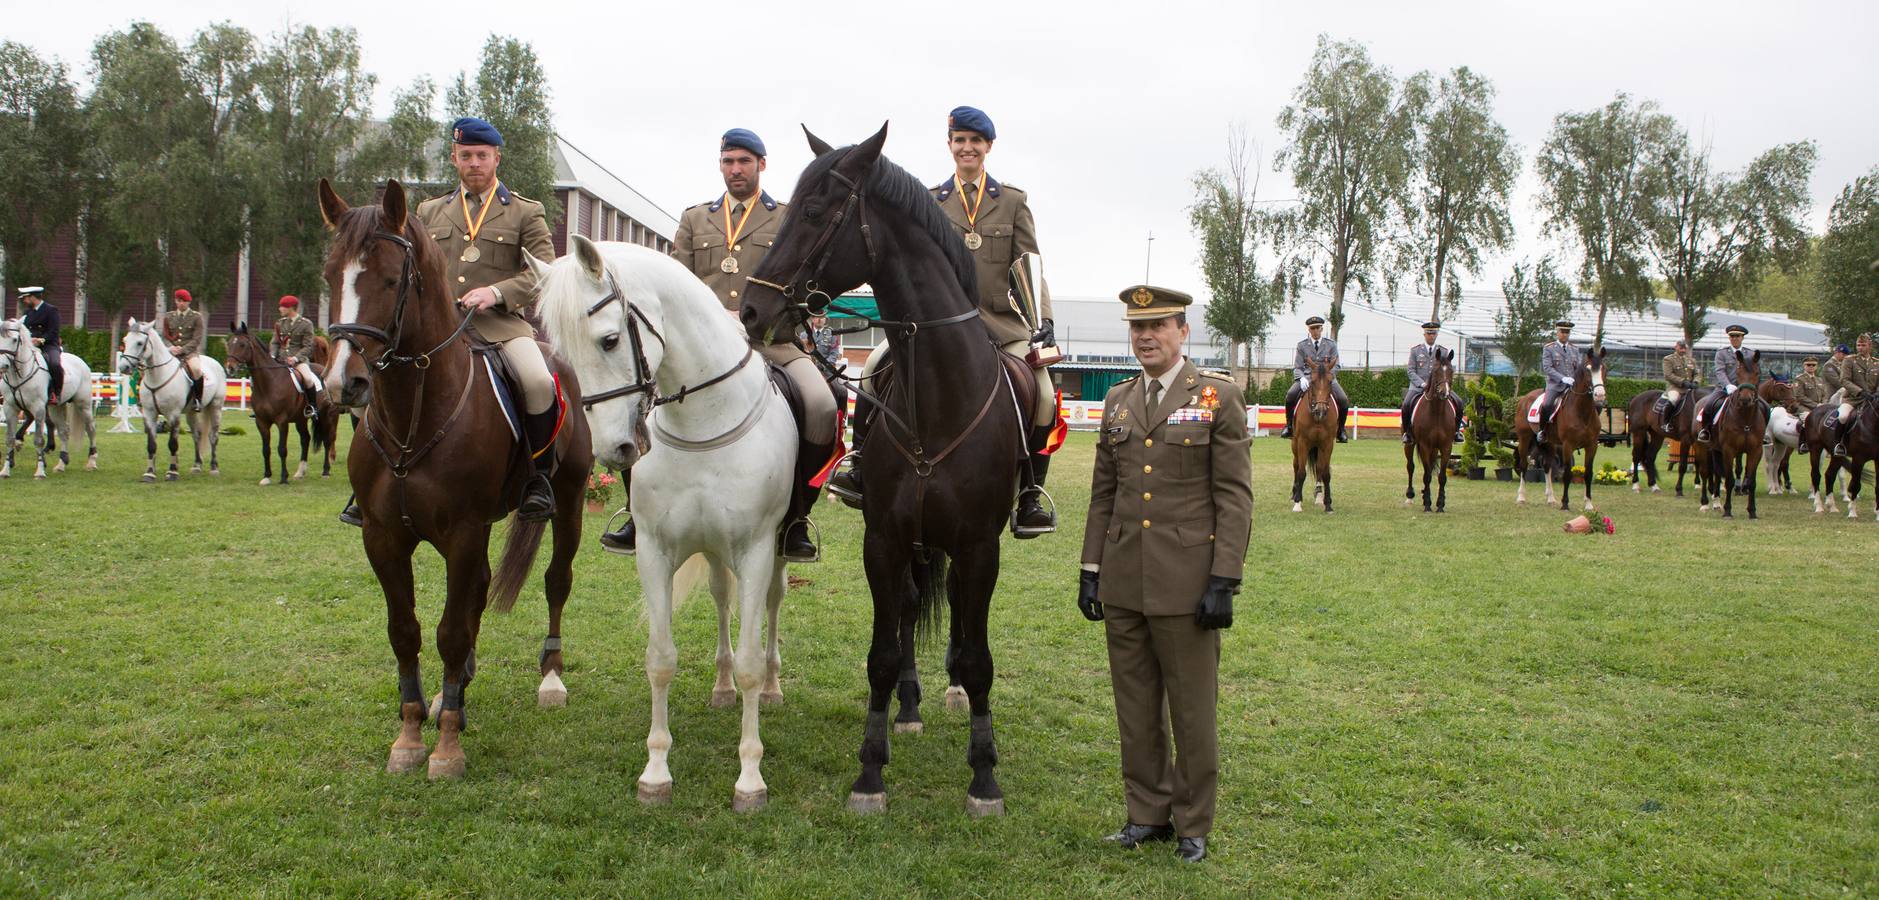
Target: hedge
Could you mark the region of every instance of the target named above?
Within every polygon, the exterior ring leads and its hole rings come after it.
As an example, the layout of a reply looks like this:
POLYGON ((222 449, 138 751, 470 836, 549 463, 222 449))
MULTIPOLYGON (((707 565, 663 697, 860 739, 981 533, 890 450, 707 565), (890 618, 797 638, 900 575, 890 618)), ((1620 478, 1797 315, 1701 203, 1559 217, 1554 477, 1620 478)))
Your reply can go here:
MULTIPOLYGON (((1407 371, 1402 369, 1371 371, 1354 370, 1338 372, 1337 380, 1355 406, 1370 408, 1396 408, 1400 406, 1408 386, 1407 371)), ((1622 411, 1639 392, 1663 388, 1662 380, 1654 379, 1606 378, 1608 406, 1622 411)), ((1289 369, 1276 372, 1270 384, 1254 395, 1253 402, 1263 405, 1282 405, 1286 394, 1295 379, 1289 369)), ((1508 390, 1513 379, 1506 375, 1493 376, 1511 404, 1528 391, 1544 388, 1544 376, 1531 374, 1521 378, 1518 389, 1508 390)), ((1473 382, 1479 376, 1468 376, 1463 380, 1473 382)))
MULTIPOLYGON (((94 331, 72 327, 61 328, 61 340, 63 350, 81 358, 97 373, 114 372, 116 367, 115 349, 111 344, 110 332, 94 331)), ((219 361, 226 361, 227 352, 225 335, 210 335, 205 342, 205 354, 219 361)), ((272 342, 272 332, 268 330, 250 330, 265 345, 272 342)))

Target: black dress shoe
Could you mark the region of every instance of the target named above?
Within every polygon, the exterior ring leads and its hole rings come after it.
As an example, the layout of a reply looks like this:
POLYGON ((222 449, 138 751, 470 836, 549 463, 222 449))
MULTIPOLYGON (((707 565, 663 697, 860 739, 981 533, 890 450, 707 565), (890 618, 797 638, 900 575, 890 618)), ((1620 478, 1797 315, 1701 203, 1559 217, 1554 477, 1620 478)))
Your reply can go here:
POLYGON ((629 518, 621 527, 613 531, 603 532, 599 540, 604 549, 612 552, 630 556, 636 554, 636 529, 633 520, 629 518))
POLYGON ((1293 431, 1292 425, 1288 425, 1284 426, 1277 436, 1280 438, 1288 439, 1292 437, 1293 431))
POLYGON ((1031 539, 1040 535, 1055 532, 1056 522, 1053 512, 1044 507, 1041 501, 1042 492, 1035 487, 1021 493, 1013 518, 1011 531, 1016 539, 1031 539))
POLYGON ((343 523, 355 527, 362 527, 362 512, 355 502, 348 502, 337 518, 343 523))
POLYGON ((1350 430, 1349 428, 1341 428, 1336 439, 1336 443, 1347 443, 1351 440, 1350 430))
POLYGON ((1104 838, 1104 840, 1117 843, 1125 849, 1134 849, 1143 843, 1168 841, 1174 838, 1173 828, 1169 825, 1141 825, 1128 823, 1119 831, 1104 838))
POLYGON ((785 528, 781 543, 781 555, 786 562, 810 563, 819 561, 819 550, 810 533, 810 524, 808 519, 804 518, 789 523, 785 528))
POLYGON ((1180 859, 1186 862, 1195 863, 1199 862, 1206 857, 1206 837, 1183 837, 1178 839, 1177 854, 1180 859))
POLYGON ((863 486, 861 475, 858 469, 860 459, 858 450, 850 452, 845 458, 844 463, 827 481, 826 485, 829 491, 850 508, 862 509, 863 486))
POLYGON ((538 471, 530 479, 526 485, 523 498, 517 509, 517 519, 522 522, 539 522, 551 520, 555 513, 555 502, 550 482, 546 475, 538 471))

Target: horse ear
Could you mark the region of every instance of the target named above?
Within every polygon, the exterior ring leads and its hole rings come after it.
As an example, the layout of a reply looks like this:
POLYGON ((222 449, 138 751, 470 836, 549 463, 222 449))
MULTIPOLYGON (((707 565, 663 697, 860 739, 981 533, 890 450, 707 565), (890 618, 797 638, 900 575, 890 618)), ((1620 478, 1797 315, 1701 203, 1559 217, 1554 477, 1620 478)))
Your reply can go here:
POLYGON ((395 178, 387 181, 381 206, 383 222, 387 230, 395 234, 403 234, 408 218, 406 193, 402 185, 395 178))
POLYGON ((523 255, 528 268, 538 280, 545 278, 552 269, 551 264, 542 261, 524 248, 523 255))
POLYGON ((245 321, 237 322, 234 333, 240 335, 245 335, 248 331, 247 325, 245 321))
POLYGON ((854 177, 871 170, 879 159, 886 140, 888 126, 885 121, 881 129, 851 150, 838 167, 847 175, 854 177))
POLYGON ((804 123, 802 128, 814 156, 819 157, 831 152, 834 148, 825 141, 812 133, 804 123))
POLYGON ((597 280, 601 279, 605 272, 603 259, 597 246, 590 240, 583 236, 576 234, 571 239, 574 255, 581 266, 587 273, 597 280))
POLYGON ((349 206, 337 194, 327 178, 321 177, 318 186, 318 195, 323 220, 326 227, 330 230, 334 228, 342 215, 349 210, 349 206))

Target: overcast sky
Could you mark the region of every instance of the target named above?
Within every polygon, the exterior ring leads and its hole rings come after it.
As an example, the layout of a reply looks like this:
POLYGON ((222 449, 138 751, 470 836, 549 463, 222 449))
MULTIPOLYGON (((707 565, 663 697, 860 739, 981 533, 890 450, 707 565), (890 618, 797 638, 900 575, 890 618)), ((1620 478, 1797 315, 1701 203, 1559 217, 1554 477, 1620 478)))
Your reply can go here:
POLYGON ((765 189, 785 199, 809 156, 799 122, 837 145, 855 142, 891 120, 887 154, 931 185, 951 173, 943 136, 947 110, 962 103, 985 108, 1000 132, 988 171, 1030 192, 1048 275, 1059 295, 1108 295, 1141 280, 1152 231, 1152 281, 1206 296, 1186 215, 1194 171, 1223 162, 1228 127, 1241 122, 1263 156, 1262 200, 1294 197, 1288 174, 1270 171, 1270 158, 1284 143, 1273 122, 1299 81, 1320 33, 1363 42, 1396 75, 1468 65, 1498 87, 1497 111, 1526 161, 1513 212, 1520 245, 1464 286, 1494 290, 1511 260, 1552 250, 1532 202, 1531 158, 1558 112, 1600 107, 1619 91, 1655 101, 1711 146, 1717 166, 1734 170, 1777 143, 1813 138, 1819 146, 1810 223, 1820 230, 1834 194, 1879 161, 1879 117, 1873 116, 1879 17, 1867 2, 1291 3, 958 3, 924 8, 883 2, 689 4, 284 2, 220 0, 174 4, 1 0, 5 36, 64 60, 80 80, 89 81, 91 43, 101 34, 147 18, 181 41, 209 23, 226 19, 264 36, 287 25, 353 26, 379 82, 377 116, 387 113, 392 90, 427 74, 443 85, 469 67, 492 30, 530 42, 547 68, 557 130, 673 214, 723 191, 715 168, 716 138, 730 126, 755 129, 771 151, 765 189))

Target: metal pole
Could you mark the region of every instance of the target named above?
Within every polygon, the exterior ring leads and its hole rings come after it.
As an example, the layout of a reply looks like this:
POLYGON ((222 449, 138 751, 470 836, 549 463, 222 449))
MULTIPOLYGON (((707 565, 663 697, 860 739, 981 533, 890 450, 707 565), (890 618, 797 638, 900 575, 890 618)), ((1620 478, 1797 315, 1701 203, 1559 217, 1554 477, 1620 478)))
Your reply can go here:
POLYGON ((1152 244, 1154 237, 1150 229, 1147 238, 1146 251, 1145 256, 1144 283, 1150 283, 1150 272, 1152 260, 1152 244))

